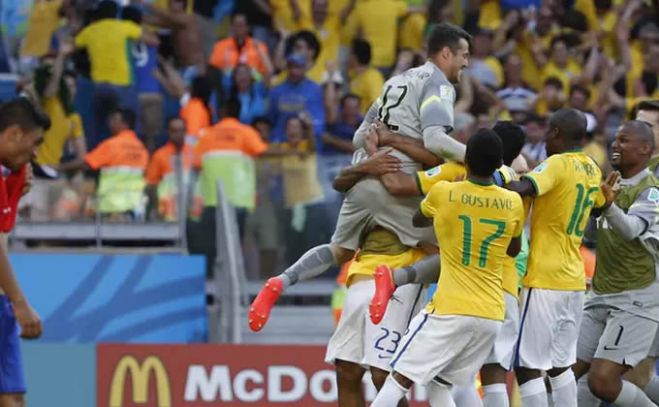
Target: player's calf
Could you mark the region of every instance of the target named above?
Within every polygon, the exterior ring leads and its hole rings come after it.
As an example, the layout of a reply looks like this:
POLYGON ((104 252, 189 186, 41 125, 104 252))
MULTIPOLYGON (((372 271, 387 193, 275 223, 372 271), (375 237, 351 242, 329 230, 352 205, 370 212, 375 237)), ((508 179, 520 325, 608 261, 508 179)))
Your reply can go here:
POLYGON ((313 248, 308 251, 280 275, 269 279, 251 304, 248 314, 248 320, 250 328, 255 332, 259 331, 264 327, 268 320, 273 306, 285 290, 289 287, 301 281, 309 280, 314 278, 326 271, 333 266, 339 266, 348 261, 354 256, 354 251, 346 249, 330 244, 325 244, 313 248))
POLYGON ((338 405, 341 407, 364 407, 364 397, 362 387, 362 379, 365 372, 365 369, 359 364, 342 360, 336 360, 335 364, 338 390, 338 405))

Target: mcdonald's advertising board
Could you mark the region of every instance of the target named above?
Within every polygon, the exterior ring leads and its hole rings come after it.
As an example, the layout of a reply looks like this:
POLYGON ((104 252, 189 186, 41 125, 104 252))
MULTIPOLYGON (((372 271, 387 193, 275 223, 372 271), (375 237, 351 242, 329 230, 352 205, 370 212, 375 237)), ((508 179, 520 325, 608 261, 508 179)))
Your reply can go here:
MULTIPOLYGON (((335 375, 333 367, 324 363, 325 348, 321 346, 205 345, 139 345, 99 344, 97 348, 97 406, 116 407, 148 406, 153 407, 236 406, 302 406, 307 407, 336 405, 337 397, 335 375)), ((418 387, 413 390, 410 405, 415 406, 428 405, 424 387, 418 387)), ((365 379, 365 392, 367 400, 372 400, 375 394, 373 386, 365 379)))

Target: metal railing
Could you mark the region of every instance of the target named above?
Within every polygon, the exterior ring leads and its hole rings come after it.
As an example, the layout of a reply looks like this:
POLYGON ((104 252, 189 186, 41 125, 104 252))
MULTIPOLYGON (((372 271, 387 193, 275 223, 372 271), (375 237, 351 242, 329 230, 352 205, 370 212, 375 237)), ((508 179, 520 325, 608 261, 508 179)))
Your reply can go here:
POLYGON ((222 182, 218 180, 217 187, 216 226, 216 241, 217 251, 213 270, 215 287, 219 308, 219 325, 216 337, 219 342, 232 343, 242 343, 241 322, 243 307, 248 301, 244 294, 246 283, 240 239, 235 208, 229 203, 222 182))

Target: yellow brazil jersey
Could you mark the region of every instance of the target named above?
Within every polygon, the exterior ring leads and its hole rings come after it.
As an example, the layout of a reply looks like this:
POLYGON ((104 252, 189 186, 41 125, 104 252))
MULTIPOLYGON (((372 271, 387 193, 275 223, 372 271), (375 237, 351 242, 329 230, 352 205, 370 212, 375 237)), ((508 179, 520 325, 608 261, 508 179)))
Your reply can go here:
POLYGON ((408 266, 417 262, 427 255, 422 249, 416 248, 411 248, 402 244, 396 234, 384 228, 375 228, 367 234, 355 259, 349 266, 346 286, 350 286, 356 276, 373 276, 376 267, 382 264, 386 264, 390 267, 394 269, 408 266))
POLYGON ((523 231, 524 215, 522 201, 520 195, 491 184, 478 184, 472 181, 453 182, 443 182, 436 184, 422 202, 420 210, 427 217, 432 217, 435 230, 441 250, 441 272, 437 290, 427 308, 428 312, 438 315, 464 315, 499 320, 504 318, 504 304, 502 284, 503 267, 507 249, 513 237, 519 237, 523 231))
POLYGON ((137 40, 142 34, 142 27, 132 22, 113 19, 102 19, 84 28, 75 38, 75 45, 87 49, 91 63, 91 76, 94 82, 105 82, 116 85, 125 86, 133 84, 132 59, 129 40, 137 40))
POLYGON ((601 207, 605 201, 600 186, 602 176, 599 168, 593 160, 581 151, 573 151, 551 156, 529 173, 523 176, 534 184, 537 194, 533 202, 531 213, 531 242, 526 275, 523 280, 524 287, 572 291, 585 290, 584 266, 579 250, 583 236, 592 208, 601 207))

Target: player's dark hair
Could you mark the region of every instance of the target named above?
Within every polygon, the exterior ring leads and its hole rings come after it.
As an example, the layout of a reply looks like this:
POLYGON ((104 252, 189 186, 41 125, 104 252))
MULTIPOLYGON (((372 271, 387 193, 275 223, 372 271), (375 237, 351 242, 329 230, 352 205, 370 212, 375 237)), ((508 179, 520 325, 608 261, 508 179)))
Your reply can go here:
POLYGON ((510 166, 520 153, 526 141, 526 135, 523 129, 518 125, 510 121, 498 121, 495 125, 492 130, 500 137, 503 144, 503 161, 504 165, 510 166))
POLYGON ((321 45, 318 39, 314 33, 310 31, 306 30, 302 30, 297 32, 290 36, 288 38, 285 43, 285 55, 287 56, 292 55, 295 43, 299 40, 304 41, 310 49, 314 50, 313 59, 315 61, 320 53, 321 49, 321 45))
POLYGON ((503 157, 503 144, 501 139, 494 130, 486 129, 480 129, 469 139, 466 148, 465 160, 470 172, 474 175, 480 177, 487 177, 492 175, 494 171, 502 165, 503 157))
POLYGON ((471 35, 461 28, 449 23, 441 23, 434 26, 429 34, 427 43, 428 55, 435 55, 445 47, 448 47, 454 55, 459 47, 460 38, 468 42, 472 39, 471 35))
POLYGON ((50 129, 51 123, 50 118, 40 111, 27 99, 23 97, 18 97, 0 105, 0 132, 4 131, 9 127, 13 125, 18 125, 23 131, 30 131, 39 128, 46 130, 50 129))
POLYGON ((120 107, 112 110, 110 114, 118 114, 123 122, 131 129, 135 129, 136 119, 136 114, 132 109, 120 107))
POLYGON ((356 56, 357 62, 361 65, 366 65, 370 64, 371 58, 372 56, 370 43, 363 39, 357 38, 352 41, 352 53, 356 56))
POLYGON ((126 6, 121 9, 121 19, 124 20, 133 22, 139 25, 141 24, 143 19, 143 15, 142 11, 138 8, 134 6, 126 6))
POLYGON ((119 11, 119 7, 117 3, 111 0, 102 0, 98 5, 95 11, 96 20, 107 19, 112 19, 117 17, 119 11))
POLYGON ((659 100, 655 99, 656 100, 645 100, 638 103, 634 110, 637 112, 640 110, 653 111, 659 111, 659 100))
POLYGON ((634 133, 639 135, 643 142, 649 143, 651 147, 650 152, 654 151, 655 145, 654 134, 653 134, 651 125, 646 122, 638 120, 631 120, 623 124, 623 127, 630 127, 634 133))
POLYGON ((558 130, 561 138, 566 141, 567 141, 570 146, 577 146, 586 137, 587 131, 587 120, 585 115, 581 112, 575 109, 567 108, 559 110, 552 115, 549 122, 550 127, 558 130))
POLYGON ((237 118, 240 116, 241 106, 241 101, 237 98, 228 98, 224 103, 222 107, 223 115, 223 119, 228 117, 233 118, 237 118))

